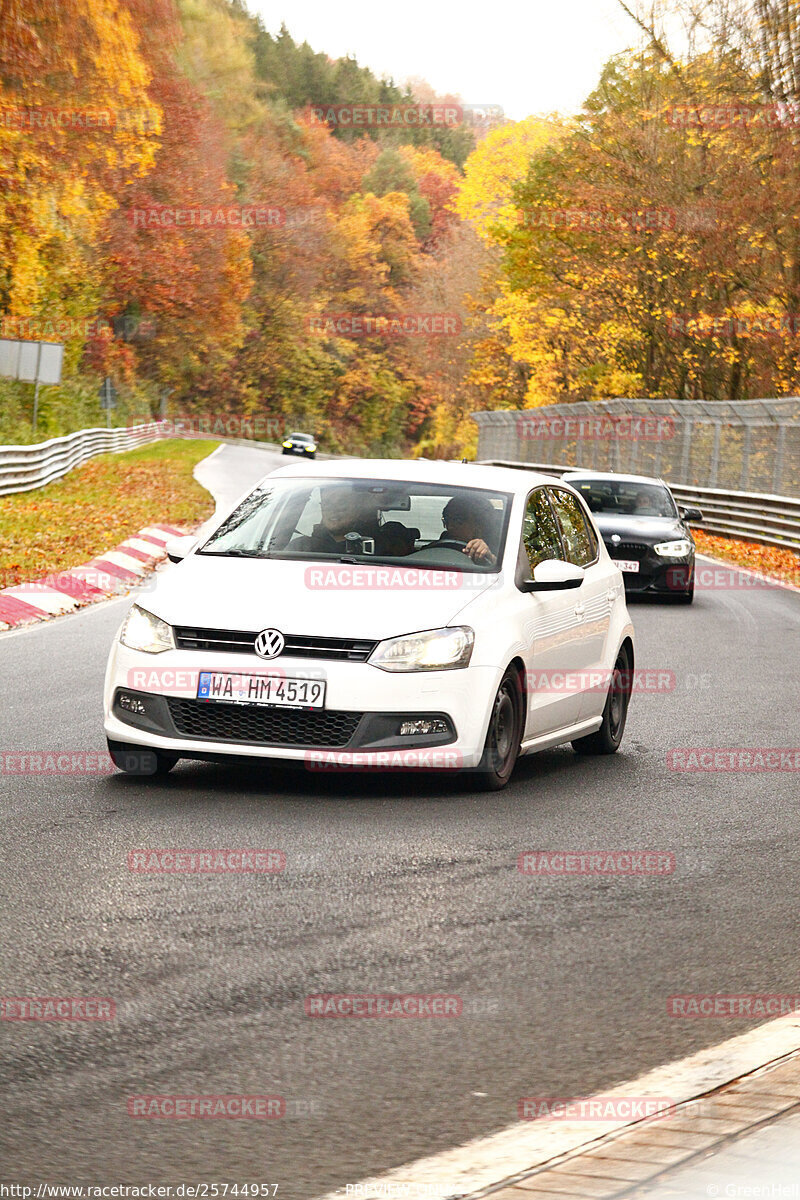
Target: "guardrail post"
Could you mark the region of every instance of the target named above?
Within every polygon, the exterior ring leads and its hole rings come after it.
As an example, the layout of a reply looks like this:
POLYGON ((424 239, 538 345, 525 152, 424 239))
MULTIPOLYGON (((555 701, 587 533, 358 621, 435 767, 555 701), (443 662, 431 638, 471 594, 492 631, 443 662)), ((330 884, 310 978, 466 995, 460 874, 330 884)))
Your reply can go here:
POLYGON ((709 481, 709 487, 716 487, 718 476, 720 452, 722 424, 719 420, 714 423, 714 436, 711 459, 709 481))
POLYGON ((691 445, 694 421, 686 415, 684 415, 684 431, 680 472, 681 472, 680 483, 689 483, 688 475, 689 469, 691 445))
POLYGON ((780 494, 782 479, 784 455, 786 439, 786 424, 782 422, 779 426, 776 447, 776 452, 773 477, 773 491, 776 495, 780 494))
POLYGON ((752 441, 752 426, 748 422, 745 426, 745 437, 742 455, 742 462, 740 482, 740 490, 745 491, 747 488, 749 472, 749 464, 752 441))

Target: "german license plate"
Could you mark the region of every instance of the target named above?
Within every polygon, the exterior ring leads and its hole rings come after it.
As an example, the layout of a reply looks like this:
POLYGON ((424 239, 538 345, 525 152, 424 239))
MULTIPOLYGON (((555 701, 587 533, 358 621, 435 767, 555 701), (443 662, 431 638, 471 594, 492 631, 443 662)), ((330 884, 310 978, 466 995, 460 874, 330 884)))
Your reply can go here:
POLYGON ((619 569, 624 572, 638 573, 640 569, 640 562, 633 560, 614 560, 619 569))
POLYGON ((201 672, 198 681, 197 699, 212 702, 312 709, 324 709, 326 684, 323 680, 273 674, 253 675, 222 672, 201 672))

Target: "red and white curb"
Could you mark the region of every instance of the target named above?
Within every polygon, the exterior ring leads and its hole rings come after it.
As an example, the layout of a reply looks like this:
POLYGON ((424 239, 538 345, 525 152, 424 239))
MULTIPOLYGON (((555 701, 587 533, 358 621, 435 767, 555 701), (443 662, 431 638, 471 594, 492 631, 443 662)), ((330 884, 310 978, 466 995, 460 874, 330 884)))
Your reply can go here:
POLYGON ((186 530, 164 524, 150 525, 88 563, 46 576, 37 580, 19 584, 0 590, 0 631, 48 620, 54 616, 65 614, 124 592, 141 582, 166 556, 166 543, 170 538, 183 535, 186 530))

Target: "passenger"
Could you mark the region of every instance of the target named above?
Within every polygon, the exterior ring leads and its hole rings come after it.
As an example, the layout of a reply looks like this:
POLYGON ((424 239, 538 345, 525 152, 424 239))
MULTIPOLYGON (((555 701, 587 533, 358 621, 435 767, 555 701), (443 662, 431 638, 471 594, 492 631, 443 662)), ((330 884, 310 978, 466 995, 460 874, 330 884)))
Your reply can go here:
POLYGON ((358 516, 358 507, 353 489, 347 484, 335 484, 321 489, 320 499, 321 511, 321 521, 315 525, 310 535, 301 535, 292 540, 287 549, 292 551, 329 553, 333 554, 346 552, 345 535, 354 531, 354 526, 358 516))
POLYGON ((496 556, 489 547, 488 541, 494 541, 495 513, 488 501, 481 498, 463 495, 454 497, 448 502, 443 511, 442 518, 445 529, 439 540, 457 540, 465 543, 463 550, 474 562, 489 565, 496 564, 496 556))

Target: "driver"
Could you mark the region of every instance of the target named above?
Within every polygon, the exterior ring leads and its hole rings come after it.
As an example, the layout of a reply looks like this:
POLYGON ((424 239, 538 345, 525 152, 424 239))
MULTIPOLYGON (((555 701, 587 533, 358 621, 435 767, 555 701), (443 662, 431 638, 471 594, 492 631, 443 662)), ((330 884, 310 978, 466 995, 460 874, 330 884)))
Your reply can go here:
POLYGON ((453 497, 445 506, 441 515, 445 530, 438 541, 456 540, 465 543, 463 550, 474 562, 492 565, 496 563, 496 555, 488 548, 487 539, 491 539, 494 513, 489 501, 482 498, 462 495, 453 497))
POLYGON ((290 543, 289 549, 304 552, 341 553, 345 548, 345 535, 354 530, 354 525, 358 517, 358 508, 355 495, 351 486, 347 484, 335 484, 321 489, 320 499, 321 511, 321 521, 315 525, 310 535, 300 535, 290 543))
POLYGON ((640 490, 637 494, 635 500, 634 515, 658 515, 658 511, 654 499, 647 490, 640 490))

